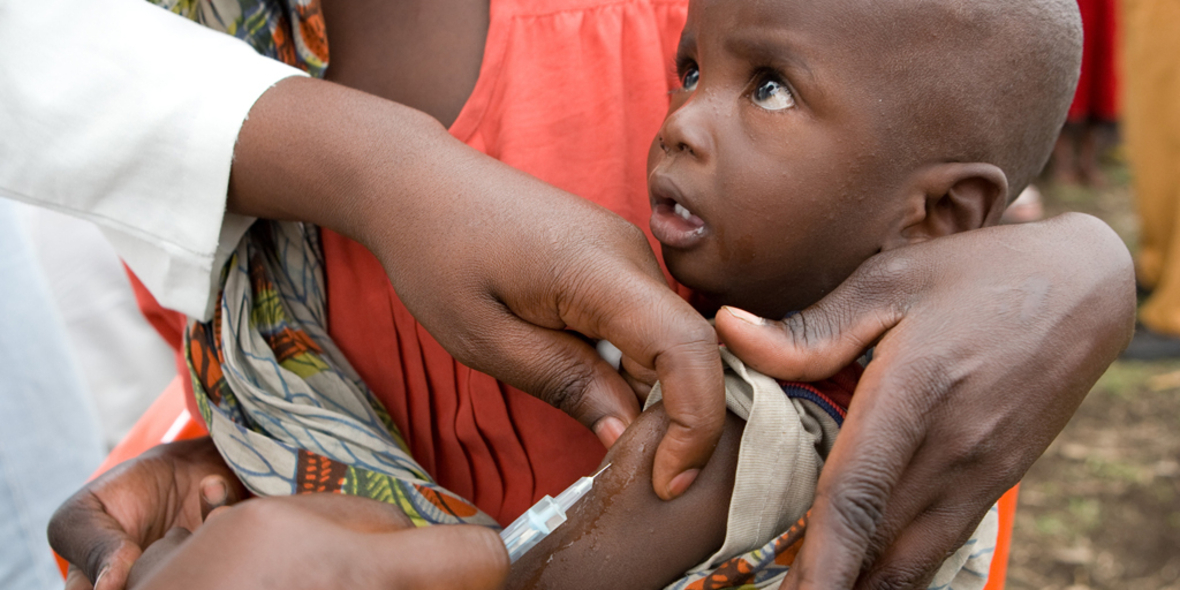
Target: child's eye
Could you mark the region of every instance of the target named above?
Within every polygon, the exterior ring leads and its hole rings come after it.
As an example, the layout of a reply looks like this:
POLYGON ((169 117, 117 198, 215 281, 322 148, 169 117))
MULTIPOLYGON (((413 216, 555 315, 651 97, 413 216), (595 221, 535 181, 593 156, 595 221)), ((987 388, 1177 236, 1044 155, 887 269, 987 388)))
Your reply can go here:
POLYGON ((781 110, 795 106, 795 100, 789 88, 784 84, 773 78, 766 78, 756 84, 750 99, 761 108, 772 111, 781 110))
POLYGON ((682 90, 687 91, 694 91, 699 81, 700 74, 699 69, 696 65, 688 65, 681 70, 680 81, 681 79, 682 90))

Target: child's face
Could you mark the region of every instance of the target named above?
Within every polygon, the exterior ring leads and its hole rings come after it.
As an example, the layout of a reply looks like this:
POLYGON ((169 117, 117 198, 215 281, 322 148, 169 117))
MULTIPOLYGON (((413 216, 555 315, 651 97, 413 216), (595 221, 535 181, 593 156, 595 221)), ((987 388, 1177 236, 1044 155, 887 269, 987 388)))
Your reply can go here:
POLYGON ((649 189, 652 205, 651 230, 661 243, 668 268, 679 281, 723 303, 736 305, 771 318, 806 306, 840 283, 863 261, 886 246, 904 213, 904 199, 894 198, 901 185, 894 134, 889 132, 888 84, 878 84, 879 72, 874 72, 872 44, 857 32, 872 24, 859 0, 693 0, 678 52, 678 69, 683 88, 673 94, 668 115, 648 154, 649 189))

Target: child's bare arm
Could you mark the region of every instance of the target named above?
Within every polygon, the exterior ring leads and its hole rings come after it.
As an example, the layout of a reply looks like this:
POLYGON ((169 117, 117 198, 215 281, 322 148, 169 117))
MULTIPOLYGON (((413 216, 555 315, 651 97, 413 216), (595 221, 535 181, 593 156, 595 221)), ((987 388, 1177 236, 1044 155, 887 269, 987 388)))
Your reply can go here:
POLYGON ((667 503, 656 496, 650 484, 655 450, 667 427, 667 417, 660 403, 642 414, 611 449, 604 462, 612 465, 598 477, 592 490, 567 513, 568 521, 524 556, 511 568, 507 589, 593 589, 608 588, 659 589, 669 583, 716 551, 724 541, 729 503, 744 422, 728 413, 724 433, 713 455, 693 486, 681 497, 667 503))

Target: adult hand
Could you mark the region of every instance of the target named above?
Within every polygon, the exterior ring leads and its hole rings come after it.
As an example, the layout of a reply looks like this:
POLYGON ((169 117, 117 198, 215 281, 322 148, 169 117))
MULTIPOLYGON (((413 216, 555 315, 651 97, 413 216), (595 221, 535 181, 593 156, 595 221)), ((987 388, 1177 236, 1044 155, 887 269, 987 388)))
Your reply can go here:
POLYGON ((872 258, 847 281, 816 305, 782 322, 760 322, 723 309, 716 326, 725 343, 751 366, 778 378, 808 381, 828 377, 876 342, 875 352, 853 397, 848 417, 823 472, 805 544, 783 588, 923 588, 943 560, 968 537, 990 506, 1019 479, 1060 431, 1093 384, 1128 341, 1133 329, 1135 300, 1131 259, 1124 245, 1108 227, 1092 217, 1072 213, 1038 224, 987 228, 896 250, 872 258))
POLYGON ((54 550, 71 564, 66 586, 67 590, 119 590, 124 588, 131 568, 145 549, 176 526, 195 531, 202 521, 202 515, 217 507, 232 504, 245 496, 246 492, 207 438, 158 446, 138 457, 123 463, 87 484, 60 507, 49 524, 49 539, 54 550))
POLYGON ((157 545, 162 547, 153 563, 136 572, 135 584, 129 590, 180 590, 281 588, 285 590, 323 590, 452 589, 493 590, 501 586, 509 568, 508 555, 496 532, 482 527, 453 525, 415 529, 405 514, 391 506, 367 499, 331 494, 254 499, 214 512, 204 526, 191 535, 178 527, 157 545))
POLYGON ((658 449, 653 476, 654 490, 665 499, 681 495, 708 459, 722 431, 725 412, 721 364, 712 327, 668 287, 643 232, 605 209, 542 182, 454 140, 437 121, 419 112, 376 97, 325 82, 292 78, 279 83, 257 102, 239 136, 230 182, 230 209, 242 214, 315 223, 356 239, 380 258, 399 296, 418 321, 460 362, 517 386, 566 411, 592 429, 608 447, 638 414, 639 405, 627 382, 569 327, 591 338, 607 338, 633 360, 657 372, 665 389, 665 406, 671 424, 658 449))

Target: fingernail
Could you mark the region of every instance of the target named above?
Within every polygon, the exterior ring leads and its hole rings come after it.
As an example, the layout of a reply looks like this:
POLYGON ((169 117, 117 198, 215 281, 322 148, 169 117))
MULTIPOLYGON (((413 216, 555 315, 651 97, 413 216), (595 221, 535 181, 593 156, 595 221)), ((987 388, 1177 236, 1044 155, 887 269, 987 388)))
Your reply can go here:
POLYGON ((668 487, 668 497, 675 498, 683 494, 691 485, 699 475, 700 469, 693 468, 683 472, 672 479, 668 487))
POLYGON ((737 308, 728 306, 724 306, 724 308, 729 314, 738 319, 754 325, 761 326, 766 324, 766 320, 747 311, 737 308))
POLYGON ((100 571, 93 584, 93 588, 96 590, 98 589, 102 578, 109 570, 110 566, 109 565, 104 567, 100 571))
POLYGON ((604 444, 608 447, 612 446, 623 433, 625 431, 625 427, 622 421, 614 417, 606 417, 599 421, 595 428, 596 434, 604 444))
POLYGON ((203 482, 201 491, 207 503, 213 506, 220 506, 226 502, 228 491, 224 481, 219 478, 215 478, 211 481, 203 482))

